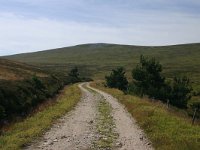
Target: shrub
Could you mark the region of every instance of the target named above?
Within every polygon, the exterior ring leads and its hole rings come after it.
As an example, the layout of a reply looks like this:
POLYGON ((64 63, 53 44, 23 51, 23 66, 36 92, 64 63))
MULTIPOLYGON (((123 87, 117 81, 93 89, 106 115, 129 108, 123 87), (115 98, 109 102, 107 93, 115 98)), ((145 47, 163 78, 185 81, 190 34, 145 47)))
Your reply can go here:
POLYGON ((191 98, 191 94, 192 90, 189 79, 186 77, 175 77, 172 84, 172 86, 170 82, 166 82, 164 77, 161 75, 162 69, 162 67, 160 63, 153 58, 150 58, 142 56, 140 58, 140 64, 136 66, 136 68, 132 70, 133 83, 130 84, 129 88, 129 92, 132 93, 142 96, 147 95, 151 98, 153 98, 161 100, 165 102, 169 99, 171 104, 177 107, 182 108, 187 108, 187 104, 189 99, 191 98))
POLYGON ((72 69, 71 70, 68 74, 68 77, 69 83, 73 83, 80 82, 81 81, 79 72, 77 67, 76 67, 72 69))
POLYGON ((119 67, 119 68, 112 70, 111 74, 110 75, 105 77, 107 86, 113 88, 117 88, 121 90, 125 91, 127 90, 128 82, 126 77, 125 76, 125 72, 123 67, 119 67))
POLYGON ((190 80, 186 77, 175 77, 173 83, 172 89, 171 104, 181 108, 187 108, 187 104, 189 99, 191 98, 191 94, 192 88, 190 84, 190 80))
POLYGON ((134 92, 140 96, 147 95, 152 98, 161 99, 165 99, 166 95, 166 91, 164 90, 169 90, 169 85, 168 87, 166 83, 165 85, 165 79, 161 74, 162 70, 162 66, 159 62, 154 59, 156 58, 151 58, 145 57, 141 55, 140 60, 140 64, 136 66, 136 68, 132 70, 132 75, 134 82, 135 85, 133 91, 134 92))

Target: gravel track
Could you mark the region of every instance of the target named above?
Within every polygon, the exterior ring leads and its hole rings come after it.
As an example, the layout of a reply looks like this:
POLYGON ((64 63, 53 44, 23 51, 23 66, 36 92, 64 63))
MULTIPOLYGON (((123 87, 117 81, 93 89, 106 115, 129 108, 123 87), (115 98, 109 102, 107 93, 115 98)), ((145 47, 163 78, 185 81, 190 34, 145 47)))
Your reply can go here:
POLYGON ((123 105, 120 104, 115 98, 108 94, 104 92, 94 88, 90 87, 88 83, 87 86, 87 87, 97 92, 102 95, 111 105, 113 109, 112 114, 116 127, 116 129, 119 135, 118 142, 121 146, 121 147, 117 149, 124 150, 151 150, 153 149, 150 142, 146 137, 143 131, 137 126, 136 122, 132 117, 126 110, 123 105))
POLYGON ((93 88, 89 86, 89 83, 82 83, 78 85, 82 92, 82 97, 80 101, 74 109, 58 120, 58 122, 52 126, 52 128, 47 131, 43 136, 29 144, 25 149, 30 150, 81 150, 100 149, 94 146, 95 141, 98 141, 99 136, 96 129, 97 123, 98 113, 99 115, 98 108, 98 104, 102 97, 104 97, 105 101, 109 103, 111 107, 111 113, 115 127, 115 131, 117 131, 118 135, 117 139, 113 145, 116 145, 116 147, 110 148, 105 148, 105 149, 128 150, 149 150, 153 149, 150 143, 141 129, 137 126, 135 121, 121 104, 114 98, 110 95, 106 93, 99 90, 93 88), (87 89, 91 89, 97 92, 91 92, 93 91, 87 89))

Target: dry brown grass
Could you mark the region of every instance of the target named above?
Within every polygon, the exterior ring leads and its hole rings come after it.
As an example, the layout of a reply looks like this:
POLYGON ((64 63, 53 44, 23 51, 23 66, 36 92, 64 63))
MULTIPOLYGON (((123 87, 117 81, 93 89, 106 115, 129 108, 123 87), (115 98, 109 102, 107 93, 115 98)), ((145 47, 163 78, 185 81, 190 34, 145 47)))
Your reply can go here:
POLYGON ((38 68, 26 64, 13 61, 6 60, 4 59, 0 59, 0 79, 5 80, 21 80, 32 76, 35 75, 39 77, 46 77, 49 75, 38 68))

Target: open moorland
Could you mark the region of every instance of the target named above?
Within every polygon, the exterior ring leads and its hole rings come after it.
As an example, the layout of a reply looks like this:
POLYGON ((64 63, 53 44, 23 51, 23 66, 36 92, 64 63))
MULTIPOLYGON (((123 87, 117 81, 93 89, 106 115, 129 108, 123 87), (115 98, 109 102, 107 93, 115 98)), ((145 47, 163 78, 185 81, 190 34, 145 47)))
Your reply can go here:
POLYGON ((159 60, 163 67, 163 72, 169 79, 175 75, 186 75, 190 78, 193 83, 193 89, 200 91, 200 53, 200 44, 188 44, 168 46, 156 46, 158 47, 150 46, 135 46, 127 45, 105 44, 86 44, 84 45, 77 45, 77 46, 61 48, 43 51, 33 53, 29 53, 7 56, 5 58, 12 60, 23 62, 30 64, 39 65, 43 68, 49 70, 53 70, 62 73, 70 69, 75 66, 79 67, 81 72, 88 76, 91 76, 95 79, 103 79, 106 74, 107 74, 114 68, 121 66, 125 67, 127 71, 127 75, 130 79, 131 74, 131 70, 136 66, 139 61, 140 55, 142 54, 145 56, 154 57, 159 60))

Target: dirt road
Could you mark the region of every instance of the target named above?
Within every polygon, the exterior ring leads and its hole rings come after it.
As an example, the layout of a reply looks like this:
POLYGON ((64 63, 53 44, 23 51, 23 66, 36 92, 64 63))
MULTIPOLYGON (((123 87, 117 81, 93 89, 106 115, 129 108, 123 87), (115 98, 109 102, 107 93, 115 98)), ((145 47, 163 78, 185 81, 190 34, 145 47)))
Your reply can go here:
POLYGON ((146 139, 144 134, 141 129, 137 126, 135 121, 120 103, 114 98, 110 95, 106 93, 96 89, 90 87, 88 83, 83 83, 78 86, 81 88, 83 96, 82 96, 81 100, 75 108, 75 109, 70 112, 60 119, 58 121, 54 126, 39 139, 30 144, 26 149, 31 150, 80 150, 99 149, 134 150, 149 150, 153 149, 151 146, 150 142, 146 139))

